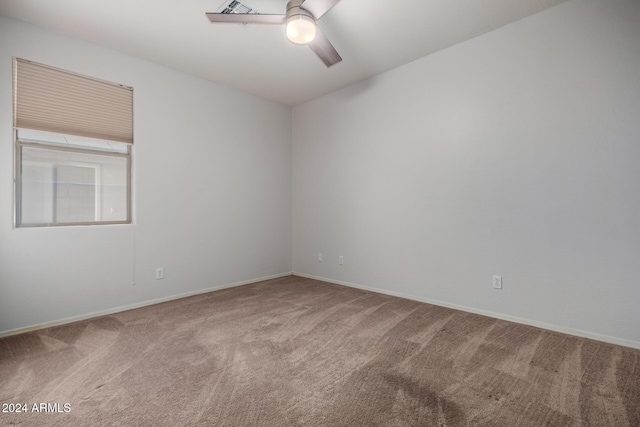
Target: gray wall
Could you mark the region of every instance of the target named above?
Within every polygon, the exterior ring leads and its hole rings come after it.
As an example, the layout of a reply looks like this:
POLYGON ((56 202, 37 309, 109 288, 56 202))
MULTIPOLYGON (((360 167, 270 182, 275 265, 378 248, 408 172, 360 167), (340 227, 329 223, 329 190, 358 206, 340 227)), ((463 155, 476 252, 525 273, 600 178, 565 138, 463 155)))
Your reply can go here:
POLYGON ((294 272, 450 305, 563 330, 640 346, 640 137, 640 1, 572 1, 293 109, 293 238, 294 272), (503 291, 492 290, 492 275, 503 275, 503 291), (344 255, 344 265, 338 265, 338 255, 344 255), (325 260, 318 263, 318 252, 323 252, 325 260))
POLYGON ((0 333, 37 324, 75 317, 224 285, 291 272, 291 109, 95 45, 55 34, 0 16, 0 333), (134 87, 135 145, 133 154, 134 170, 134 225, 119 226, 63 227, 44 229, 13 229, 13 158, 11 56, 23 58, 134 87), (155 280, 156 267, 164 267, 165 279, 155 280), (238 125, 237 114, 252 126, 238 125))

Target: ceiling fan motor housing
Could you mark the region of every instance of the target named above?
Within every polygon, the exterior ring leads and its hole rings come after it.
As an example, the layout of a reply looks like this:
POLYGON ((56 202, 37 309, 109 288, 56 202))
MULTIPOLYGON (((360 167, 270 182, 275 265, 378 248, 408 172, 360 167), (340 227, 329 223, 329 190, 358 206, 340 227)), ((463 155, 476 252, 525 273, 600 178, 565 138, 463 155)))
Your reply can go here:
POLYGON ((309 12, 303 8, 301 6, 304 0, 290 0, 287 4, 287 18, 298 16, 305 16, 312 19, 315 23, 315 17, 309 12))

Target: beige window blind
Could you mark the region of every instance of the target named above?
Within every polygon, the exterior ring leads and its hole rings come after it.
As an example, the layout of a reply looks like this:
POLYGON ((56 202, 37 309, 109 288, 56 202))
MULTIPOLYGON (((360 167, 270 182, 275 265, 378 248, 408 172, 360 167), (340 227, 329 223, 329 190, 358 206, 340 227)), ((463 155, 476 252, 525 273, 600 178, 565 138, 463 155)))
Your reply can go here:
POLYGON ((14 59, 14 127, 109 140, 133 144, 133 89, 128 87, 91 78, 22 59, 14 59))

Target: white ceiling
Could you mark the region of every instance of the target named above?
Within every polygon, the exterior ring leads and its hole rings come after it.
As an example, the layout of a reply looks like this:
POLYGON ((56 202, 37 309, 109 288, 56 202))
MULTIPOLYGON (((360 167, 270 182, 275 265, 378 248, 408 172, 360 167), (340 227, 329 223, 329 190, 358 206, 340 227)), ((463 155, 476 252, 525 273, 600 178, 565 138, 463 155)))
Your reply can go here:
MULTIPOLYGON (((342 0, 319 21, 319 25, 341 55, 344 61, 328 69, 308 47, 294 45, 286 40, 283 27, 266 25, 210 24, 204 12, 215 12, 225 1, 217 0, 0 0, 0 14, 34 24, 44 28, 90 41, 283 104, 296 105, 407 63, 416 59, 472 38, 566 1, 562 0, 408 0, 400 1, 342 0)), ((261 13, 283 13, 288 0, 241 0, 261 13)))

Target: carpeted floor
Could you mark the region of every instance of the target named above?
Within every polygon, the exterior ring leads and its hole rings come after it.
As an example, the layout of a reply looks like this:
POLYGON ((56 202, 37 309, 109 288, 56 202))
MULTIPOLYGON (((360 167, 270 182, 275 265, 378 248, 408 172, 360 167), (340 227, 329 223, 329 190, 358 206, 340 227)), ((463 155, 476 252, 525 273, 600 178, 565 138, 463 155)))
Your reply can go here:
POLYGON ((8 404, 27 404, 27 413, 0 413, 0 425, 51 426, 495 426, 640 426, 640 351, 579 338, 440 307, 292 276, 192 297, 0 340, 0 402, 5 410, 16 409, 8 404))

